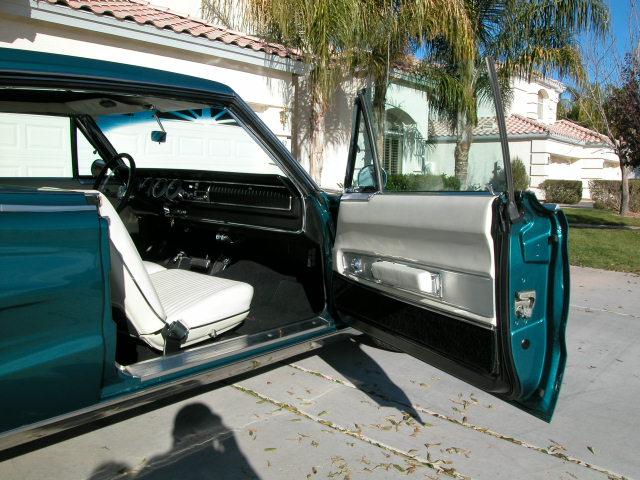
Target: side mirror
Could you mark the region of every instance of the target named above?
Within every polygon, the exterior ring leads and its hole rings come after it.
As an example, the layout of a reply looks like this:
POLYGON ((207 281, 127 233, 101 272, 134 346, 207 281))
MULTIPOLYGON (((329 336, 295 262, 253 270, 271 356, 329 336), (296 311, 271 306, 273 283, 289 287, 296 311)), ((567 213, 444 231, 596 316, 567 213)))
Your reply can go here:
MULTIPOLYGON (((357 180, 359 188, 367 190, 375 189, 376 182, 375 169, 374 164, 363 166, 358 173, 357 180)), ((383 183, 382 188, 386 187, 387 181, 387 173, 383 168, 381 171, 382 181, 383 183)))
POLYGON ((91 174, 95 179, 104 168, 106 164, 104 160, 100 158, 93 161, 90 168, 91 174))
POLYGON ((152 142, 161 143, 165 143, 166 141, 167 133, 164 131, 152 131, 151 134, 151 140, 152 142))

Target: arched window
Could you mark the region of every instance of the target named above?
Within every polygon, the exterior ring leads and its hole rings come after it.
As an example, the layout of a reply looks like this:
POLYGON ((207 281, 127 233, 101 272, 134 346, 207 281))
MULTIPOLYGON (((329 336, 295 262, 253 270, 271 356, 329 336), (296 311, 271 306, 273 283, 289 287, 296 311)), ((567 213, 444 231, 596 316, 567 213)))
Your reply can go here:
POLYGON ((386 110, 386 115, 383 160, 383 167, 388 173, 392 174, 409 173, 404 171, 406 168, 410 168, 409 172, 415 169, 414 162, 416 157, 423 154, 416 150, 416 145, 422 146, 422 137, 418 131, 415 120, 405 111, 396 107, 391 107, 386 110))
POLYGON ((538 98, 537 113, 538 119, 542 121, 544 118, 545 109, 546 105, 546 101, 549 97, 546 91, 547 90, 541 89, 538 93, 538 98))

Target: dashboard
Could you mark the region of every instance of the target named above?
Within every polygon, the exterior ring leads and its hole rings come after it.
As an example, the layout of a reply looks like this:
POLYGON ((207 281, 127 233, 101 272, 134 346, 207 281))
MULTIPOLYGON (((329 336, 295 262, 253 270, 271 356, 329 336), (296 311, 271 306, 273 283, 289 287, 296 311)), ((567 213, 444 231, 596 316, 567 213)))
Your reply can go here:
POLYGON ((303 214, 302 199, 290 180, 282 176, 270 174, 247 174, 185 170, 145 169, 138 169, 134 196, 130 204, 137 214, 161 215, 174 220, 202 223, 243 226, 247 227, 293 231, 301 231, 303 214))

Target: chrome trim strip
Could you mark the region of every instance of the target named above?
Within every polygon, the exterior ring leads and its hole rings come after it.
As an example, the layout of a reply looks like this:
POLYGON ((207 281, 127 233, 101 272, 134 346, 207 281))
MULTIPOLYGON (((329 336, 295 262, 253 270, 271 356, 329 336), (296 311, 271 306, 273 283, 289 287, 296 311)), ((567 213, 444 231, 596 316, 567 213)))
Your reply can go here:
MULTIPOLYGON (((299 234, 304 232, 304 220, 303 223, 303 227, 296 230, 288 230, 279 228, 258 226, 254 225, 238 223, 192 216, 179 216, 173 215, 169 218, 173 218, 177 220, 184 220, 215 224, 249 228, 259 230, 283 233, 295 234, 299 234)), ((303 215, 303 219, 307 216, 303 215)))
MULTIPOLYGON (((208 204, 212 205, 235 206, 246 208, 262 209, 267 210, 288 211, 292 211, 292 197, 290 196, 288 197, 289 203, 288 207, 282 208, 284 207, 272 207, 253 205, 235 204, 237 203, 219 202, 209 200, 208 204)), ((206 201, 201 203, 207 203, 206 201)))
POLYGON ((51 213, 64 212, 87 211, 97 211, 97 207, 94 205, 76 205, 64 206, 36 205, 0 204, 0 212, 13 213, 25 212, 32 213, 51 213))
POLYGON ((417 295, 409 290, 404 290, 367 280, 351 274, 340 273, 342 275, 351 280, 375 289, 384 295, 429 310, 438 312, 458 320, 492 331, 496 330, 496 325, 493 325, 494 319, 485 317, 447 303, 443 301, 417 295))
POLYGON ((433 265, 429 265, 403 258, 372 254, 355 250, 350 250, 342 252, 343 271, 339 271, 337 266, 333 267, 338 273, 372 287, 386 292, 396 298, 409 301, 422 307, 435 308, 444 313, 451 314, 486 328, 495 328, 496 322, 493 299, 494 279, 490 276, 472 272, 465 272, 433 265), (440 278, 440 296, 400 287, 376 280, 370 272, 370 265, 376 261, 388 261, 439 274, 440 278), (363 267, 363 271, 354 271, 351 265, 353 258, 360 258, 363 267))
POLYGON ((163 398, 173 396, 197 387, 217 382, 273 364, 283 361, 291 357, 313 351, 326 345, 361 334, 353 329, 347 328, 340 331, 335 331, 328 334, 268 353, 251 357, 244 360, 195 375, 152 387, 117 398, 106 400, 92 406, 0 434, 0 451, 46 437, 77 426, 103 419, 139 406, 148 405, 163 398))
POLYGON ((187 349, 179 353, 168 356, 159 357, 120 368, 123 372, 139 379, 144 382, 165 375, 172 374, 222 358, 232 353, 257 347, 263 348, 283 340, 295 340, 301 336, 313 333, 318 333, 331 327, 330 321, 319 317, 306 320, 282 327, 254 334, 221 341, 208 345, 187 349))
POLYGON ((343 194, 340 199, 340 202, 368 202, 371 198, 380 193, 381 192, 347 192, 343 194))

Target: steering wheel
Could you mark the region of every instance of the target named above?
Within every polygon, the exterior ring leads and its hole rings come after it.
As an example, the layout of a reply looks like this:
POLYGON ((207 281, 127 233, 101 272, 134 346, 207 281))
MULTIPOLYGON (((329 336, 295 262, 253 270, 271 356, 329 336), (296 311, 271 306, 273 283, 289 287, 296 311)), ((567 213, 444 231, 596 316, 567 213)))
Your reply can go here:
POLYGON ((113 204, 117 212, 122 211, 127 204, 133 191, 135 181, 136 168, 134 159, 128 153, 119 153, 110 158, 97 176, 93 188, 99 191, 107 196, 113 204), (129 163, 128 167, 120 160, 127 159, 129 163))

